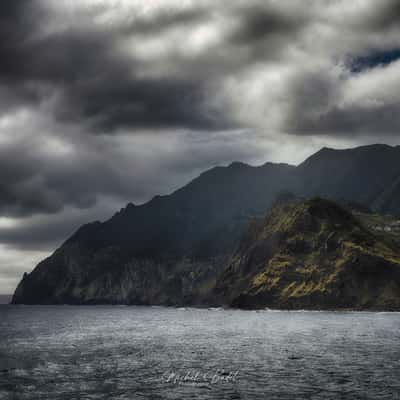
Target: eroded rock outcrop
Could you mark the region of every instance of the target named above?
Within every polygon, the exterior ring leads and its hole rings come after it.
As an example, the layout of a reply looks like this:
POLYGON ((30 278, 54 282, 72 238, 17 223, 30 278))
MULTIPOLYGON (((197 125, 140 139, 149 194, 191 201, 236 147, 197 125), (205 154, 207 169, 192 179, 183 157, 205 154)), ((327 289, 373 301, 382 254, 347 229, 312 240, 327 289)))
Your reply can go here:
POLYGON ((243 308, 326 309, 359 309, 396 310, 400 309, 400 249, 398 241, 393 237, 377 234, 369 230, 350 212, 331 201, 320 199, 313 199, 276 206, 264 220, 254 222, 229 266, 218 281, 216 291, 227 305, 243 308))

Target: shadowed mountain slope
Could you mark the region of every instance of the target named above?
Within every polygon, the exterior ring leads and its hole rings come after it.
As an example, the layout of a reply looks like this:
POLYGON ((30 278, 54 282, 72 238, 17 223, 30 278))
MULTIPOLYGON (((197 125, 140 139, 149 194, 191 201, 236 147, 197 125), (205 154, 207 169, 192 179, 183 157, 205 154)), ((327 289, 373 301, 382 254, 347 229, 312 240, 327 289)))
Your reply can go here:
POLYGON ((210 301, 209 293, 215 282, 246 229, 251 218, 263 215, 268 211, 278 195, 283 192, 291 192, 299 196, 313 196, 318 195, 334 199, 358 202, 381 212, 400 214, 400 206, 398 184, 400 177, 400 148, 383 145, 375 145, 346 150, 323 149, 297 167, 284 164, 268 163, 256 168, 242 163, 233 163, 227 167, 217 167, 205 172, 187 185, 168 196, 157 196, 144 205, 137 206, 130 204, 107 221, 84 225, 49 258, 41 262, 33 272, 24 275, 13 297, 13 303, 75 303, 196 304, 210 301))

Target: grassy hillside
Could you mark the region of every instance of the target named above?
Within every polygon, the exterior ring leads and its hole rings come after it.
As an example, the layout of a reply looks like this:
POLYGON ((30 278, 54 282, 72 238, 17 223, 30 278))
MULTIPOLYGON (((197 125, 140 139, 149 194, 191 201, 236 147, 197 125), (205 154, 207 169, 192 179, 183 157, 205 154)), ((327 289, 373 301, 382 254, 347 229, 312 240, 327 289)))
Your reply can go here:
POLYGON ((369 223, 380 219, 376 216, 365 216, 355 215, 331 201, 320 199, 313 199, 276 206, 264 221, 255 221, 249 230, 232 262, 217 285, 217 290, 231 306, 249 308, 266 307, 289 308, 313 308, 400 309, 400 256, 399 237, 397 233, 377 232, 369 228, 369 223))

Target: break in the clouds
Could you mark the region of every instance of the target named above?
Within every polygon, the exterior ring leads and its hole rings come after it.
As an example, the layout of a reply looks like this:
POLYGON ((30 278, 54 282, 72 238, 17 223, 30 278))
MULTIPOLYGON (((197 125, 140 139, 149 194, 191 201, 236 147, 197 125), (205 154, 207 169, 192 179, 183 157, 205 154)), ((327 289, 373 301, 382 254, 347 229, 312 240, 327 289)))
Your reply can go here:
POLYGON ((268 0, 198 1, 158 0, 84 0, 77 2, 53 0, 13 0, 0 3, 0 292, 11 292, 22 271, 32 269, 39 256, 55 247, 81 224, 92 219, 105 219, 129 201, 140 203, 159 193, 167 193, 183 184, 208 167, 237 160, 256 164, 269 160, 296 163, 323 145, 343 146, 374 142, 397 143, 400 124, 400 4, 398 0, 268 0))

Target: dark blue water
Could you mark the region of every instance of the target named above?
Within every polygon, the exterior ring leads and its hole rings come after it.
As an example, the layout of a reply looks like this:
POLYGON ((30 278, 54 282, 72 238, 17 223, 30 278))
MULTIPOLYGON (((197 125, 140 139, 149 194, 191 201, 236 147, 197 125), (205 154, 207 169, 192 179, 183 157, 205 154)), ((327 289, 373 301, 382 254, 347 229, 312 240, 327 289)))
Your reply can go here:
POLYGON ((400 313, 289 312, 180 309, 153 307, 0 306, 0 399, 301 399, 400 399, 400 313))

